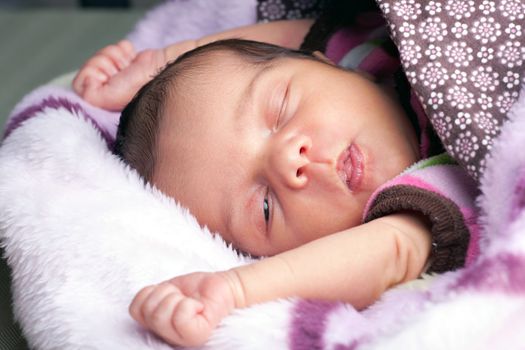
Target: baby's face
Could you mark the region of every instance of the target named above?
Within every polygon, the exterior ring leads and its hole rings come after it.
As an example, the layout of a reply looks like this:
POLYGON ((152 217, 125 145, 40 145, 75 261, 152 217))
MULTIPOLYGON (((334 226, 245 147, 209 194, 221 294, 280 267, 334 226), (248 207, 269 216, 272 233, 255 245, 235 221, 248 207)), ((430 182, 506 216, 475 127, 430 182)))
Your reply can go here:
POLYGON ((184 97, 168 103, 159 141, 159 154, 153 182, 164 192, 176 198, 194 214, 200 223, 204 224, 240 249, 255 255, 272 255, 295 247, 318 238, 359 224, 366 203, 373 191, 418 159, 418 148, 414 132, 399 106, 376 84, 355 73, 345 72, 328 64, 311 60, 286 58, 274 61, 268 66, 254 66, 230 53, 219 53, 220 64, 205 70, 207 74, 197 74, 182 85, 184 97))

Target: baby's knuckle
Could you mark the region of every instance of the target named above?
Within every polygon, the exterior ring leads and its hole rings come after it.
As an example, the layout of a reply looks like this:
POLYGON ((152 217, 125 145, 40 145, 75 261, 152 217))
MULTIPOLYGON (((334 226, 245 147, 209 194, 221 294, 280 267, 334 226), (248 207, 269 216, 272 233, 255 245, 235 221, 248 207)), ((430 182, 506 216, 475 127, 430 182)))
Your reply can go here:
POLYGON ((102 49, 103 52, 111 52, 109 53, 119 51, 119 47, 118 46, 113 44, 114 45, 109 45, 102 49))
POLYGON ((162 313, 160 312, 155 312, 151 314, 149 318, 149 322, 148 322, 150 326, 151 327, 157 330, 160 330, 166 327, 166 320, 162 313))
POLYGON ((172 285, 168 282, 162 282, 157 286, 157 290, 160 291, 173 291, 174 289, 172 285))
POLYGON ((154 289, 154 287, 152 286, 142 288, 137 294, 137 297, 135 298, 139 298, 144 297, 150 294, 154 289))

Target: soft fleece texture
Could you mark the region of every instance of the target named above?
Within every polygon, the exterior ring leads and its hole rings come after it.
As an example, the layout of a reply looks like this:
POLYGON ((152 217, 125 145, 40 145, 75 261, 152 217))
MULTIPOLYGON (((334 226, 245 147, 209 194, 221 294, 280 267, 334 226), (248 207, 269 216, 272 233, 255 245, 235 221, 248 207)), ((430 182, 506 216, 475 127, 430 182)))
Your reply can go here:
MULTIPOLYGON (((13 276, 13 293, 16 315, 32 349, 165 349, 170 348, 136 325, 127 314, 127 307, 134 292, 144 285, 180 274, 198 270, 222 269, 244 263, 244 259, 205 229, 201 229, 189 213, 154 189, 143 186, 136 173, 119 162, 109 151, 107 145, 112 143, 116 116, 87 105, 65 88, 47 86, 29 95, 13 112, 7 137, 0 148, 0 235, 13 276)), ((347 304, 291 300, 276 301, 237 311, 223 322, 205 348, 216 349, 492 349, 521 349, 525 342, 525 155, 521 151, 525 146, 525 99, 523 95, 510 112, 510 119, 496 142, 482 179, 480 205, 483 211, 482 251, 479 259, 467 268, 438 276, 429 283, 416 282, 387 292, 377 303, 360 314, 347 304)), ((175 1, 162 6, 178 6, 175 1)))

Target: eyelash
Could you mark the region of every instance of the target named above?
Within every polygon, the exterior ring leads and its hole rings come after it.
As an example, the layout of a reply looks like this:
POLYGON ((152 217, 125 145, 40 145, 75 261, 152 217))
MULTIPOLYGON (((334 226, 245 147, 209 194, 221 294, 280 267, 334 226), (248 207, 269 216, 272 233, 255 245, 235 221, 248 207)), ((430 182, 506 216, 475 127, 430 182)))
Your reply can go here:
POLYGON ((271 212, 270 209, 269 191, 269 187, 267 187, 266 190, 263 201, 263 212, 265 225, 267 230, 268 230, 270 217, 271 212))

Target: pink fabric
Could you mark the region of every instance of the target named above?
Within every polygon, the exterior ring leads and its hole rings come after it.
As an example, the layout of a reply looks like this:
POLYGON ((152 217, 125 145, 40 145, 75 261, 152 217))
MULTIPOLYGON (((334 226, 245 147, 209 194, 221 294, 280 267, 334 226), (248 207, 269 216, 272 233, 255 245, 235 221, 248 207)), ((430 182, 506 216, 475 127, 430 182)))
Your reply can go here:
POLYGON ((475 211, 470 208, 466 208, 462 207, 461 210, 469 228, 470 234, 470 239, 466 259, 465 266, 471 265, 480 255, 480 238, 479 217, 475 211))

